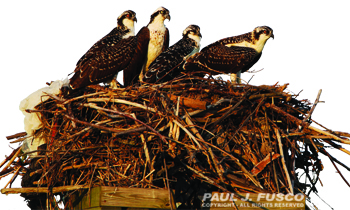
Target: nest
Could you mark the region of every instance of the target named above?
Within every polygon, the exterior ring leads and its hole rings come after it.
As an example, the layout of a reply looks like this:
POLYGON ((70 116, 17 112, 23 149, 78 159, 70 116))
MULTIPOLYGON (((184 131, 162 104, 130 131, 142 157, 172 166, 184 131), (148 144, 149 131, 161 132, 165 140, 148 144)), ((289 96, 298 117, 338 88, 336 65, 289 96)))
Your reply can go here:
POLYGON ((43 127, 36 132, 34 137, 46 139, 46 143, 38 149, 39 155, 34 158, 21 159, 21 168, 17 167, 20 161, 13 161, 13 170, 23 174, 22 187, 45 187, 50 190, 56 187, 67 187, 67 192, 57 193, 49 190, 47 198, 54 200, 54 195, 61 194, 69 206, 69 187, 78 186, 74 189, 104 186, 147 188, 169 188, 175 190, 175 203, 181 203, 180 208, 200 208, 202 193, 211 191, 236 192, 303 193, 307 195, 316 190, 315 185, 323 168, 319 153, 327 155, 332 161, 347 167, 328 154, 325 145, 347 152, 339 143, 349 144, 349 134, 317 129, 311 126, 311 114, 315 105, 305 100, 297 100, 295 96, 285 91, 287 85, 257 86, 240 84, 236 85, 226 81, 191 77, 156 85, 133 86, 114 90, 97 85, 58 95, 50 95, 50 99, 38 105, 35 110, 27 110, 33 113, 39 113, 43 127), (303 173, 307 178, 301 179, 303 173), (27 165, 22 163, 27 160, 27 165))

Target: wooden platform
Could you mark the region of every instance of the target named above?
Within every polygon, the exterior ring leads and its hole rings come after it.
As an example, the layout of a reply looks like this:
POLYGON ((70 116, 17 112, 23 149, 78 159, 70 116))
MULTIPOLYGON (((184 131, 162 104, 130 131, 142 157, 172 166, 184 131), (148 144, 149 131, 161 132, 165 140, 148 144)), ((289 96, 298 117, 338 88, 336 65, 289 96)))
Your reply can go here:
POLYGON ((130 188, 112 187, 100 186, 91 189, 90 193, 85 193, 75 196, 75 202, 73 203, 74 207, 73 210, 79 210, 83 209, 92 210, 119 210, 123 209, 128 208, 128 210, 133 209, 170 209, 169 195, 168 190, 158 189, 152 189, 130 188))

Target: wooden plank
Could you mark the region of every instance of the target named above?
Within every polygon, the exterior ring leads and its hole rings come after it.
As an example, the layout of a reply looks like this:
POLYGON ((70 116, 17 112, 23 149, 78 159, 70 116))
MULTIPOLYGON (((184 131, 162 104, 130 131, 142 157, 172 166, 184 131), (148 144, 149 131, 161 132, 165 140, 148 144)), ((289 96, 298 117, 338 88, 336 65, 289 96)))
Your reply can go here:
POLYGON ((139 210, 152 208, 155 209, 170 209, 170 206, 168 190, 158 189, 129 188, 113 187, 100 186, 98 187, 91 188, 90 193, 86 194, 82 197, 81 193, 87 193, 82 191, 79 196, 74 197, 80 200, 75 200, 74 209, 103 210, 121 210, 123 206, 129 209, 137 209, 139 210))
POLYGON ((155 208, 170 209, 169 195, 167 190, 159 189, 153 189, 133 188, 129 188, 109 187, 101 186, 101 201, 100 205, 103 206, 126 207, 141 208, 155 208))
MULTIPOLYGON (((94 187, 96 188, 92 188, 90 194, 90 198, 89 196, 85 196, 85 197, 87 201, 87 202, 84 203, 88 203, 90 200, 90 207, 100 207, 101 205, 101 187, 94 187)), ((87 205, 86 207, 88 207, 87 205)))

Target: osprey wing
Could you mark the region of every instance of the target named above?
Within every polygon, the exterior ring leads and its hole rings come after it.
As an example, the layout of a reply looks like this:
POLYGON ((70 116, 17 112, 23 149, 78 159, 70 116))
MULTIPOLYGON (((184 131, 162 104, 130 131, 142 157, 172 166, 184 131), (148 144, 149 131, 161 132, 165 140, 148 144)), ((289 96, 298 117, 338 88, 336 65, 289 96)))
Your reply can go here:
POLYGON ((210 45, 206 47, 200 52, 187 61, 184 67, 187 70, 196 70, 209 71, 212 75, 226 73, 236 73, 241 70, 243 72, 249 69, 260 58, 261 54, 256 52, 253 48, 237 46, 233 46, 229 47, 222 45, 210 45))
POLYGON ((71 78, 70 85, 74 89, 86 86, 92 84, 96 84, 107 80, 111 78, 120 71, 124 69, 129 63, 134 53, 135 48, 136 44, 136 40, 135 35, 125 39, 119 39, 111 36, 107 37, 94 45, 95 47, 88 52, 87 54, 76 67, 74 76, 71 78))
POLYGON ((129 64, 124 71, 124 86, 126 87, 136 83, 139 79, 139 76, 142 70, 142 68, 147 58, 147 55, 150 37, 149 29, 146 27, 142 27, 136 36, 135 52, 129 64))
POLYGON ((151 64, 148 71, 146 72, 144 80, 146 82, 154 83, 162 79, 169 80, 175 77, 181 73, 177 68, 183 62, 186 57, 192 53, 196 46, 195 40, 188 38, 183 38, 175 44, 159 55, 151 64))
POLYGON ((120 28, 116 27, 113 30, 98 41, 79 59, 76 65, 78 66, 81 65, 92 57, 102 48, 103 48, 106 43, 112 44, 113 43, 117 43, 121 40, 124 33, 120 28))

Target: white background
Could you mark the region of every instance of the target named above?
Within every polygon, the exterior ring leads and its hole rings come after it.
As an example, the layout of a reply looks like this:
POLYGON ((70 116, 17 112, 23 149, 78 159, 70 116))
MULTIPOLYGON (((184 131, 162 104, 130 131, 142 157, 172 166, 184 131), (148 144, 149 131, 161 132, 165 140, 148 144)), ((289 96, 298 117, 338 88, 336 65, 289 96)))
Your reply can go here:
MULTIPOLYGON (((203 47, 219 39, 252 31, 256 26, 267 25, 274 30, 275 39, 268 40, 260 60, 252 69, 257 70, 264 68, 262 72, 256 73, 251 82, 254 85, 268 85, 289 83, 288 91, 295 93, 302 91, 298 99, 308 99, 313 103, 320 88, 323 90, 321 100, 326 102, 317 106, 312 118, 330 129, 350 132, 349 123, 350 116, 349 105, 349 64, 350 34, 348 4, 344 1, 290 1, 232 1, 197 1, 125 1, 68 1, 4 1, 0 2, 0 39, 1 97, 0 158, 0 162, 18 145, 10 145, 5 136, 24 131, 23 122, 24 117, 18 108, 20 101, 39 88, 46 87, 45 83, 59 79, 63 79, 74 70, 76 62, 94 43, 112 30, 116 25, 118 16, 124 11, 130 9, 136 12, 138 21, 136 27, 136 32, 148 23, 150 16, 160 5, 170 10, 171 21, 164 21, 170 31, 170 46, 179 40, 184 29, 191 24, 199 24, 203 36, 202 43, 203 47)), ((350 189, 342 180, 328 159, 321 155, 325 168, 320 177, 324 187, 318 185, 319 195, 335 209, 348 209, 350 189)), ((28 209, 22 197, 12 194, 7 196, 0 193, 0 209, 28 209)), ((329 153, 350 166, 350 156, 330 148, 329 153)), ((330 209, 329 207, 313 196, 315 204, 324 209, 330 209)), ((4 187, 11 177, 9 176, 0 180, 0 188, 4 187)), ((241 76, 245 80, 249 80, 253 74, 245 73, 241 76)), ((344 176, 350 181, 350 172, 342 170, 344 176)), ((11 187, 20 187, 19 180, 11 187)))

